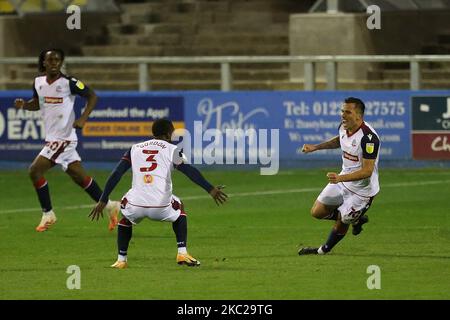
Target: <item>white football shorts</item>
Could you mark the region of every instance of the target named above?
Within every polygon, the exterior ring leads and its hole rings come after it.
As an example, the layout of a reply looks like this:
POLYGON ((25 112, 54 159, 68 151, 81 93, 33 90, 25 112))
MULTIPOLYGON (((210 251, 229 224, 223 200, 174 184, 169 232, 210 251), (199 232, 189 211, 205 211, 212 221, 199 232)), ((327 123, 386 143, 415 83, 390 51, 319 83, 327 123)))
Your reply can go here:
POLYGON ((316 200, 327 206, 337 206, 339 211, 341 215, 341 221, 346 224, 350 224, 356 222, 362 214, 366 212, 369 208, 372 202, 373 197, 366 197, 360 196, 354 193, 345 187, 342 183, 336 184, 328 184, 322 191, 316 200))
POLYGON ((180 215, 186 215, 183 205, 180 199, 174 195, 172 195, 171 200, 171 204, 164 206, 159 207, 141 206, 131 203, 124 197, 121 204, 121 211, 124 216, 133 224, 137 224, 145 218, 158 221, 167 222, 173 222, 177 220, 180 215))
POLYGON ((61 165, 63 170, 66 171, 68 167, 68 165, 76 161, 81 161, 80 157, 76 150, 77 145, 77 141, 54 141, 52 142, 46 142, 46 144, 39 154, 44 157, 57 164, 61 165))

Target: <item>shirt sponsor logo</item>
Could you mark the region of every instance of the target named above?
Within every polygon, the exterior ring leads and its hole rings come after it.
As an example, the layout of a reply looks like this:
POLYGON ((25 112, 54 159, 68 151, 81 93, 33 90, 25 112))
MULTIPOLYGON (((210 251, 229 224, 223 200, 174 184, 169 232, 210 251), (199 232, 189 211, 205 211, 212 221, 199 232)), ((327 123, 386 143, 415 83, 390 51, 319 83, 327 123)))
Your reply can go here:
POLYGON ((45 97, 44 100, 45 103, 52 104, 59 104, 63 103, 63 98, 61 97, 45 97))
POLYGON ((143 177, 144 183, 149 184, 153 182, 153 176, 151 175, 144 175, 143 177))
POLYGON ((359 157, 354 155, 352 155, 344 151, 343 153, 343 157, 349 160, 357 162, 359 161, 359 157))
POLYGON ((366 146, 366 151, 368 154, 372 154, 374 151, 374 143, 367 143, 366 146))

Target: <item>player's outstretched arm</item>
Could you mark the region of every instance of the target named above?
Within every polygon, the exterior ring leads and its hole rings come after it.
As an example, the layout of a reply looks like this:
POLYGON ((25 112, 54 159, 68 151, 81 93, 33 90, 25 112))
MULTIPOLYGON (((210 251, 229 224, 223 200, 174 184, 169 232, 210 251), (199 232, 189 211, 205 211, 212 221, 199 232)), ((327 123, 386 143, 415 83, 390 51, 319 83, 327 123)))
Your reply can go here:
POLYGON ((182 163, 176 166, 176 168, 188 177, 192 181, 201 187, 207 192, 209 193, 216 203, 217 205, 222 204, 227 200, 227 195, 221 190, 225 186, 219 186, 215 187, 210 184, 203 176, 199 170, 188 164, 182 163))
POLYGON ((20 109, 22 109, 32 111, 36 111, 40 109, 39 104, 38 98, 34 97, 26 102, 24 99, 20 98, 15 99, 14 104, 15 108, 20 109))
POLYGON ((89 215, 92 221, 94 220, 98 220, 100 216, 103 218, 103 211, 107 204, 109 199, 109 196, 121 179, 123 175, 131 166, 130 162, 126 159, 122 159, 118 164, 111 174, 106 183, 104 190, 100 199, 96 205, 92 210, 89 215))
POLYGON ((226 186, 216 186, 209 192, 212 198, 213 198, 217 205, 223 204, 227 201, 228 197, 222 190, 226 186))
POLYGON ((339 135, 325 142, 318 144, 314 145, 310 144, 304 144, 302 150, 303 153, 308 153, 313 152, 318 150, 329 149, 335 149, 340 147, 339 135))

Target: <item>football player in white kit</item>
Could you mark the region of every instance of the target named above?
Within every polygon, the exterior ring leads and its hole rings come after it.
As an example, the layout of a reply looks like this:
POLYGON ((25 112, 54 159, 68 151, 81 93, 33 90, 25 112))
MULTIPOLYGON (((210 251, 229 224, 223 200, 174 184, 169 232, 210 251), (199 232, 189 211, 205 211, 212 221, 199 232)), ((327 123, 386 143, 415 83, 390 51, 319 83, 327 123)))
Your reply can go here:
MULTIPOLYGON (((44 74, 35 78, 33 85, 33 98, 29 101, 19 98, 15 100, 15 108, 33 111, 41 110, 46 135, 45 140, 46 144, 29 168, 29 175, 36 190, 43 214, 36 231, 41 232, 45 231, 56 222, 56 216, 52 208, 48 184, 44 176, 47 171, 57 164, 61 165, 63 169, 72 179, 76 183, 85 190, 92 199, 97 202, 100 198, 102 191, 92 177, 88 176, 81 163, 81 159, 76 151, 77 141, 76 129, 82 129, 97 101, 96 94, 79 80, 67 76, 61 73, 61 69, 64 59, 64 52, 59 49, 51 49, 42 51, 39 57, 39 71, 44 74), (87 103, 84 111, 80 118, 75 119, 74 106, 76 94, 86 99, 87 103)), ((110 218, 108 229, 112 230, 117 224, 117 218, 120 207, 120 203, 116 201, 110 201, 107 207, 110 218)))
POLYGON ((158 221, 171 222, 176 236, 178 251, 176 260, 179 265, 199 266, 200 262, 189 254, 186 249, 187 239, 187 218, 182 201, 172 193, 172 181, 171 176, 173 169, 179 170, 210 194, 215 201, 217 205, 222 204, 227 200, 227 195, 221 191, 222 186, 214 187, 207 181, 197 169, 185 163, 186 159, 180 148, 170 142, 174 129, 172 122, 166 119, 158 119, 153 123, 152 130, 154 139, 133 145, 124 155, 108 179, 99 202, 89 215, 92 220, 98 220, 108 201, 108 197, 120 180, 122 176, 128 169, 132 169, 132 187, 122 198, 121 210, 123 218, 119 221, 118 230, 118 259, 111 267, 121 269, 128 268, 127 255, 129 242, 132 236, 132 226, 137 224, 145 218, 158 221))
POLYGON ((372 204, 373 199, 380 189, 378 179, 378 164, 380 143, 378 135, 372 127, 363 120, 365 108, 364 102, 357 98, 350 97, 345 100, 341 110, 342 121, 339 130, 339 135, 323 143, 315 145, 307 144, 303 145, 303 153, 309 153, 319 150, 341 148, 342 152, 342 170, 339 174, 332 172, 326 173, 329 183, 319 195, 311 210, 312 216, 319 219, 336 220, 335 224, 325 244, 317 248, 311 247, 300 248, 298 255, 313 254, 327 254, 345 235, 351 223, 353 225, 352 233, 357 236, 362 230, 362 225, 368 222, 368 217, 364 215, 372 204))

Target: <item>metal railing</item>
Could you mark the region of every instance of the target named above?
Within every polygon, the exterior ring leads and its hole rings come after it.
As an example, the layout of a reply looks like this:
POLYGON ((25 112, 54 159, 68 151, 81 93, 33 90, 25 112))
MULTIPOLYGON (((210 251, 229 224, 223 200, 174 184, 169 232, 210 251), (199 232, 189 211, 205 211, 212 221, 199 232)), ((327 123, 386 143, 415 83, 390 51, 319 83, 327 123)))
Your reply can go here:
MULTIPOLYGON (((327 56, 220 56, 198 57, 68 57, 65 61, 65 68, 69 64, 138 64, 139 91, 148 91, 151 87, 151 80, 149 75, 148 66, 156 64, 219 64, 221 73, 221 91, 232 91, 232 79, 231 64, 244 63, 248 64, 255 63, 304 63, 304 90, 315 90, 315 70, 318 63, 326 63, 326 78, 328 90, 336 90, 338 81, 337 63, 346 62, 363 62, 367 63, 382 62, 405 62, 410 64, 410 90, 419 90, 421 87, 421 79, 420 64, 427 62, 450 62, 450 55, 343 55, 327 56)), ((36 58, 24 57, 20 58, 0 58, 0 64, 30 64, 38 62, 36 58)))

